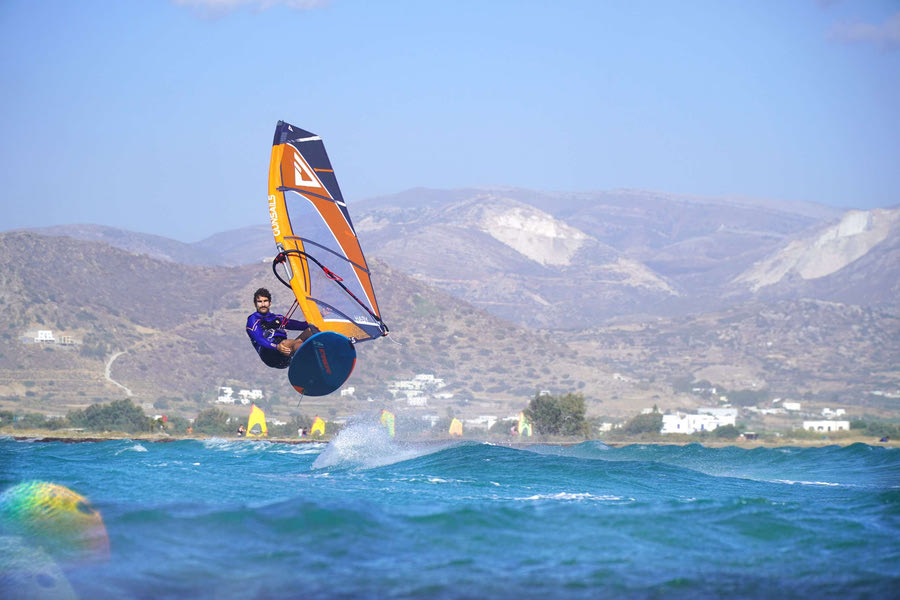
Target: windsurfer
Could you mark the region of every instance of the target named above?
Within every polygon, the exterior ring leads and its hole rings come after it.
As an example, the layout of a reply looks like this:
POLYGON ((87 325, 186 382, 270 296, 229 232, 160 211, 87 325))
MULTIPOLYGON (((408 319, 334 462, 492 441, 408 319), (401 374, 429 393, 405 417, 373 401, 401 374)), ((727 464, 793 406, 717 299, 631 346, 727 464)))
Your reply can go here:
POLYGON ((270 311, 271 303, 271 293, 265 288, 259 288, 254 294, 254 303, 257 311, 247 317, 247 332, 255 349, 265 364, 274 368, 287 368, 290 364, 290 358, 303 342, 314 334, 319 332, 318 328, 305 322, 286 318, 282 315, 274 314, 270 311), (297 339, 288 338, 286 329, 303 331, 297 339))

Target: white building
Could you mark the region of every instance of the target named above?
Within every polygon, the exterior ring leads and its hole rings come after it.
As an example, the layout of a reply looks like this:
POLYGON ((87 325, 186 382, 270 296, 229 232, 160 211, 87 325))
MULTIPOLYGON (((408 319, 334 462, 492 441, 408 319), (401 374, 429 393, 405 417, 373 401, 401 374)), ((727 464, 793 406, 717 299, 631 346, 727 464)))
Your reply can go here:
POLYGON ((255 389, 250 390, 244 389, 240 389, 235 396, 233 387, 228 386, 223 386, 219 388, 216 403, 229 404, 234 404, 239 401, 242 405, 247 405, 253 402, 264 399, 263 390, 255 389))
POLYGON ((51 330, 28 330, 19 338, 22 343, 40 343, 53 344, 67 346, 77 345, 83 343, 79 340, 74 338, 70 335, 60 333, 56 334, 51 330))
POLYGON ((420 395, 412 395, 407 397, 407 405, 411 407, 427 407, 427 397, 420 395))
POLYGON ((842 408, 832 410, 831 408, 823 408, 821 412, 822 416, 829 418, 846 415, 846 410, 842 408))
POLYGON ((430 387, 441 388, 447 386, 442 378, 437 378, 432 374, 417 374, 413 380, 423 387, 430 387))
POLYGON ((56 341, 53 335, 52 330, 38 330, 33 342, 40 343, 53 343, 56 341))
POLYGON ((392 393, 396 393, 400 391, 411 390, 417 390, 421 387, 415 382, 411 380, 399 380, 394 382, 390 385, 389 389, 392 393))
POLYGON ((683 434, 692 434, 697 432, 714 430, 721 425, 728 424, 720 422, 716 416, 709 414, 693 414, 677 413, 663 415, 663 422, 661 433, 666 434, 678 433, 683 434))
POLYGON ((797 402, 784 402, 782 405, 786 411, 793 411, 797 412, 801 410, 801 403, 797 402))
POLYGON ((263 399, 263 393, 260 389, 256 389, 250 390, 242 389, 238 391, 238 396, 242 405, 246 405, 259 400, 263 399))
POLYGON ((786 414, 785 408, 767 408, 751 407, 747 407, 746 410, 752 412, 764 415, 779 415, 786 414))
POLYGON ((711 415, 716 418, 719 427, 726 425, 736 426, 738 411, 736 408, 701 407, 697 409, 699 414, 704 414, 711 415))
POLYGON ((475 429, 488 430, 497 422, 498 418, 493 415, 480 415, 473 419, 464 420, 464 424, 467 429, 475 429))
POLYGON ((353 396, 355 392, 355 387, 353 386, 348 386, 348 387, 341 390, 340 391, 340 397, 342 397, 353 396))
POLYGON ((849 421, 840 421, 822 420, 820 421, 803 421, 803 429, 808 431, 825 432, 849 431, 850 427, 849 421))
POLYGON ((440 417, 437 415, 424 415, 420 418, 424 421, 429 423, 432 428, 440 421, 440 417))
POLYGON ((420 407, 427 406, 429 395, 435 398, 440 398, 445 399, 452 398, 452 394, 440 393, 435 393, 436 390, 446 387, 444 380, 436 377, 432 374, 416 374, 411 380, 396 380, 389 385, 388 390, 395 399, 405 399, 409 406, 420 407))

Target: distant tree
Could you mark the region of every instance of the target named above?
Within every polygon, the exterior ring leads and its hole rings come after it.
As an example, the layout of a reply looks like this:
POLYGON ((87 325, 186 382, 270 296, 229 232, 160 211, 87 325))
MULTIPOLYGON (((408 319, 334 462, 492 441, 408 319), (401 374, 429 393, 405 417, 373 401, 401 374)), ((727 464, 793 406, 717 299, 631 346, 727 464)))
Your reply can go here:
POLYGON ((72 426, 79 427, 93 431, 120 431, 130 433, 148 431, 150 427, 150 419, 144 414, 142 409, 134 404, 130 399, 124 399, 105 404, 94 404, 83 410, 70 411, 67 417, 72 426))
MULTIPOLYGON (((881 421, 875 421, 871 422, 864 422, 864 434, 879 438, 887 437, 892 438, 900 438, 900 426, 881 421)), ((851 428, 854 426, 851 423, 851 428)))
POLYGON ((190 421, 186 418, 179 415, 172 416, 168 416, 168 420, 166 424, 166 429, 172 433, 181 434, 185 434, 191 425, 190 421))
POLYGON ((25 413, 27 414, 20 415, 13 425, 17 429, 45 429, 46 418, 43 414, 33 413, 25 413))
POLYGON ((538 393, 532 399, 524 412, 532 423, 536 433, 547 435, 580 436, 587 437, 590 427, 585 419, 585 403, 584 396, 579 393, 568 393, 563 396, 543 395, 538 393))
POLYGON ((769 391, 765 389, 763 390, 740 390, 730 391, 726 394, 730 403, 739 406, 754 406, 769 399, 769 391))
POLYGON ((502 419, 504 420, 499 420, 490 428, 489 433, 496 435, 508 435, 512 427, 517 427, 518 423, 517 420, 511 419, 502 419))
POLYGON ((655 411, 650 413, 637 415, 626 423, 623 428, 623 432, 628 434, 661 433, 663 417, 661 413, 655 411))
POLYGON ((71 427, 71 423, 69 422, 67 418, 54 416, 55 417, 49 417, 45 419, 43 427, 49 430, 54 431, 71 427))
POLYGON ((733 425, 729 424, 715 428, 712 432, 713 436, 717 438, 728 439, 735 439, 740 436, 741 433, 739 429, 733 425))
POLYGON ((95 340, 91 341, 87 341, 81 344, 79 352, 82 356, 101 359, 105 357, 110 352, 110 348, 103 340, 95 340))
POLYGON ((555 398, 549 395, 543 395, 537 394, 530 402, 524 412, 531 422, 537 433, 553 435, 560 432, 562 421, 562 410, 555 398))
POLYGON ((228 424, 229 416, 225 411, 217 408, 209 408, 201 411, 194 421, 193 427, 196 433, 217 434, 223 434, 230 433, 231 429, 228 424))

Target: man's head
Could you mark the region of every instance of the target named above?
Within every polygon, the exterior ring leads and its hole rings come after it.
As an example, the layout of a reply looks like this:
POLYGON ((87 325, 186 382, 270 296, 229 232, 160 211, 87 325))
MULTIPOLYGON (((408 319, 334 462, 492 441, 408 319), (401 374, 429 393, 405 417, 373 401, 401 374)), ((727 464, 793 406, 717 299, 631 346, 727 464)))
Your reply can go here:
POLYGON ((254 294, 254 302, 257 312, 264 315, 269 312, 271 303, 271 293, 265 288, 258 288, 254 294))

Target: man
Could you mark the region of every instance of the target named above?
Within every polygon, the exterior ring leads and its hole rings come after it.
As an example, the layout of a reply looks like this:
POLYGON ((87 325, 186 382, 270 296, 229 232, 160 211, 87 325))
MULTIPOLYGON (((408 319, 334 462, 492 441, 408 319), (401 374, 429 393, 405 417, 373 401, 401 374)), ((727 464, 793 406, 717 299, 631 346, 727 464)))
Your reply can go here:
POLYGON ((319 332, 318 328, 303 321, 296 321, 270 312, 271 302, 271 293, 265 288, 259 288, 254 294, 254 301, 256 312, 247 317, 247 332, 255 349, 265 364, 271 367, 281 369, 289 367, 291 357, 304 341, 314 334, 319 332), (303 331, 297 339, 289 339, 285 329, 303 331))

